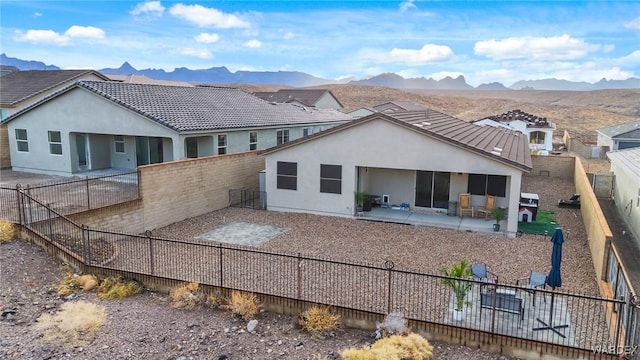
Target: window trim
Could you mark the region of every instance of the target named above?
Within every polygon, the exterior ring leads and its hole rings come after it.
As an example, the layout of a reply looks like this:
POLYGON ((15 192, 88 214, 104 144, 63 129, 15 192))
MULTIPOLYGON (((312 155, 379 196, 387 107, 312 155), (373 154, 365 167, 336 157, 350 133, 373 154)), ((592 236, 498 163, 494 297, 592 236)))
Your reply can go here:
POLYGON ((276 145, 281 145, 289 142, 290 138, 289 129, 277 129, 276 132, 276 145))
POLYGON ((536 130, 529 133, 529 143, 532 144, 541 145, 545 144, 547 133, 543 131, 536 130), (540 134, 542 134, 542 140, 540 140, 540 134), (534 136, 533 136, 535 133, 535 139, 534 136))
POLYGON ((23 152, 27 153, 29 152, 28 131, 27 129, 18 129, 16 128, 14 133, 15 133, 17 149, 18 152, 23 152), (19 138, 18 132, 23 130, 24 134, 24 139, 20 137, 19 138), (25 146, 26 146, 26 150, 20 148, 21 143, 25 146))
POLYGON ((277 177, 276 186, 277 189, 288 190, 297 190, 297 162, 293 162, 277 161, 276 166, 276 173, 277 177))
POLYGON ((326 164, 320 164, 320 193, 338 194, 342 194, 342 190, 341 186, 342 180, 342 165, 326 164))
POLYGON ((48 139, 49 149, 50 155, 55 155, 59 156, 63 155, 62 142, 62 135, 61 131, 55 131, 49 130, 48 133, 48 139), (59 142, 53 141, 52 140, 52 134, 55 134, 53 133, 57 133, 59 137, 59 142), (59 153, 55 152, 54 153, 54 148, 58 148, 59 146, 59 153))
POLYGON ((258 132, 256 131, 250 131, 249 134, 249 150, 257 150, 258 138, 258 132), (252 134, 255 134, 255 137, 253 138, 252 139, 252 134))
POLYGON ((122 154, 126 153, 125 140, 123 135, 113 135, 114 139, 114 147, 115 153, 120 154, 122 154), (122 147, 122 151, 118 151, 118 145, 121 145, 122 147))
POLYGON ((223 134, 218 134, 217 137, 217 153, 218 155, 222 155, 227 154, 228 140, 227 134, 225 133, 223 134), (221 144, 221 137, 223 140, 223 145, 219 145, 221 144))
POLYGON ((304 127, 303 130, 303 136, 308 136, 313 134, 314 133, 313 131, 313 127, 304 127))

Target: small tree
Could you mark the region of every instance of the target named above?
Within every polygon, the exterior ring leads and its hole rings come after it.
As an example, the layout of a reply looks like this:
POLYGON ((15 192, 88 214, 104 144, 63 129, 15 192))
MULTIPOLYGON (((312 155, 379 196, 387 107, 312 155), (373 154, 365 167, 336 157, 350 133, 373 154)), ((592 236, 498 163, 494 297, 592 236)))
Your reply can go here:
POLYGON ((472 285, 471 281, 466 281, 472 277, 472 273, 470 265, 466 259, 462 259, 459 263, 454 264, 449 268, 443 267, 440 271, 447 277, 441 280, 442 284, 449 286, 454 292, 456 300, 456 311, 462 311, 465 304, 468 304, 467 297, 472 285), (457 280, 454 278, 465 279, 463 280, 457 280))
POLYGON ((363 207, 368 195, 364 192, 356 191, 354 194, 356 205, 357 207, 361 208, 363 207))
POLYGON ((507 210, 508 209, 504 208, 497 207, 493 209, 492 213, 492 217, 495 221, 496 224, 498 224, 503 220, 506 218, 507 210))

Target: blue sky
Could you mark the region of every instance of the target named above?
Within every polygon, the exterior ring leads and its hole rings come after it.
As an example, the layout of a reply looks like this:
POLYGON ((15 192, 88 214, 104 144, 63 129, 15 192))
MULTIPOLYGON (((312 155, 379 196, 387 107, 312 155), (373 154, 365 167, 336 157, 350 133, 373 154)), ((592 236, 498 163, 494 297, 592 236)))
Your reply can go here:
POLYGON ((509 86, 518 80, 533 80, 553 77, 573 81, 596 82, 602 78, 621 79, 640 76, 640 1, 359 1, 148 1, 54 1, 2 0, 0 4, 1 18, 0 51, 11 57, 41 61, 64 68, 92 68, 119 67, 125 60, 138 69, 156 68, 170 71, 177 67, 196 69, 225 66, 231 70, 275 71, 280 70, 300 71, 328 79, 362 78, 392 71, 406 77, 441 77, 463 75, 472 86, 497 81, 509 86))

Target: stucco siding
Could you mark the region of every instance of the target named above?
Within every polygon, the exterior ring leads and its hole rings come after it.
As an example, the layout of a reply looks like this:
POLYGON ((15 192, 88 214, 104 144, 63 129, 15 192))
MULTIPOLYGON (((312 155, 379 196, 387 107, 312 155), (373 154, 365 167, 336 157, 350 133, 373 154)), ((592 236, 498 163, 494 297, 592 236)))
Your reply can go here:
POLYGON ((611 162, 611 170, 615 175, 614 200, 619 211, 626 223, 630 228, 636 238, 640 239, 640 179, 629 171, 626 167, 619 164, 613 159, 611 162))
POLYGON ((338 102, 328 93, 324 93, 320 98, 317 102, 316 101, 315 107, 323 109, 332 109, 339 110, 339 112, 342 108, 338 102))
POLYGON ((409 203, 413 207, 415 195, 415 171, 411 170, 386 169, 376 168, 370 168, 369 171, 371 180, 368 189, 371 194, 380 195, 389 195, 389 200, 391 204, 409 203))

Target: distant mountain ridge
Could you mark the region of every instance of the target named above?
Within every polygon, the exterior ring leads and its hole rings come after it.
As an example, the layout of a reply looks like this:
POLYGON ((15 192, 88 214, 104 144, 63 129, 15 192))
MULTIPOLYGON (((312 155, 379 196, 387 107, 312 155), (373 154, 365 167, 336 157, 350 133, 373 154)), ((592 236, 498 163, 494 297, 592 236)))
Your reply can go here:
MULTIPOLYGON (((525 80, 518 81, 509 87, 497 82, 482 84, 474 88, 466 82, 464 76, 459 76, 455 78, 448 77, 438 80, 431 78, 406 78, 394 73, 385 73, 365 79, 352 80, 347 83, 355 85, 373 85, 399 89, 454 90, 469 90, 473 89, 482 90, 552 90, 583 91, 609 89, 635 89, 640 88, 640 78, 631 78, 624 80, 612 80, 602 79, 596 83, 578 82, 557 79, 525 80)), ((176 68, 170 72, 160 69, 148 69, 138 70, 125 61, 119 68, 108 68, 97 70, 103 74, 126 75, 144 75, 153 79, 164 80, 185 81, 195 83, 241 83, 281 85, 295 87, 305 87, 341 83, 347 82, 320 78, 303 72, 293 71, 240 71, 232 72, 223 66, 192 70, 184 67, 176 68)), ((3 52, 0 56, 0 65, 13 66, 21 70, 61 70, 56 65, 47 65, 42 62, 7 57, 3 52)))

